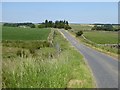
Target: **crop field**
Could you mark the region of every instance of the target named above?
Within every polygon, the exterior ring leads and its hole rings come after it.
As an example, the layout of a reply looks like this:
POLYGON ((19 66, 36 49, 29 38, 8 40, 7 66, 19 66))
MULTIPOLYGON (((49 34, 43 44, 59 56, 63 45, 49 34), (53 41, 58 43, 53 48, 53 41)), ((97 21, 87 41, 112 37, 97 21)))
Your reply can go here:
POLYGON ((76 31, 80 31, 80 30, 84 31, 88 31, 92 29, 91 28, 94 26, 86 24, 85 25, 79 24, 70 24, 70 25, 72 28, 73 29, 76 31))
POLYGON ((116 32, 100 32, 94 31, 96 32, 84 32, 84 36, 89 40, 98 44, 117 44, 118 42, 118 33, 116 32))
POLYGON ((46 29, 32 28, 26 28, 12 27, 7 27, 3 26, 2 29, 2 40, 47 40, 47 38, 51 30, 50 29, 46 29))

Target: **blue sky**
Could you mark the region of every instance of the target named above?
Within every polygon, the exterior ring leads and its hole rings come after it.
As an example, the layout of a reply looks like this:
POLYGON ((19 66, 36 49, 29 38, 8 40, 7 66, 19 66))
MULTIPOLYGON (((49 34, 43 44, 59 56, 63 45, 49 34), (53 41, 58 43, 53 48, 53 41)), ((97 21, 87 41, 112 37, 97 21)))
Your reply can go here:
POLYGON ((44 2, 3 2, 2 5, 2 21, 5 22, 32 22, 37 23, 42 22, 46 19, 55 21, 56 20, 67 20, 71 23, 118 23, 118 3, 116 2, 77 2, 73 3, 67 2, 48 2, 42 3, 44 2))

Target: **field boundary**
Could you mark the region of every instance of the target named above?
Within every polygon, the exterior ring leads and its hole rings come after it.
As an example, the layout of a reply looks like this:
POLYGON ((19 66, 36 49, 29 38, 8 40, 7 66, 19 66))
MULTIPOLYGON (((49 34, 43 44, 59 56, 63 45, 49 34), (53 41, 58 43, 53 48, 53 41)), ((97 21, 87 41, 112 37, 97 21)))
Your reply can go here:
MULTIPOLYGON (((110 56, 114 57, 118 59, 118 54, 108 51, 104 49, 101 49, 99 46, 105 47, 104 46, 118 47, 119 50, 119 46, 120 44, 98 44, 89 40, 84 37, 83 39, 89 42, 87 43, 88 42, 84 42, 84 44, 94 49, 109 55, 110 56), (115 45, 116 46, 114 46, 114 45, 115 45), (96 47, 97 46, 99 47, 96 47)), ((83 36, 82 35, 82 37, 83 37, 83 36)))
MULTIPOLYGON (((72 45, 69 41, 61 31, 57 30, 69 43, 74 49, 75 50, 83 56, 83 59, 86 65, 90 72, 92 76, 93 83, 92 83, 94 86, 94 88, 98 86, 97 85, 96 80, 90 67, 88 64, 88 63, 85 58, 83 54, 82 55, 81 51, 79 51, 76 47, 72 45)), ((74 35, 70 34, 73 38, 75 38, 74 35)), ((69 33, 66 29, 65 32, 69 33)), ((67 83, 69 84, 71 80, 67 83)), ((77 83, 75 82, 74 82, 75 84, 77 83)), ((68 86, 68 85, 67 84, 67 86, 68 86)))
POLYGON ((51 32, 50 32, 48 37, 47 40, 50 44, 52 47, 53 45, 53 43, 55 31, 52 29, 51 28, 51 32))
MULTIPOLYGON (((71 35, 77 39, 77 41, 82 42, 83 44, 87 46, 90 47, 105 54, 107 54, 107 55, 115 58, 118 59, 118 54, 108 51, 104 49, 101 49, 99 46, 101 46, 104 47, 102 45, 98 45, 95 43, 94 42, 91 41, 91 42, 86 42, 87 40, 85 40, 82 36, 81 39, 80 38, 75 37, 75 34, 71 32, 69 32, 71 35), (91 43, 91 42, 93 42, 91 43), (98 47, 97 47, 98 46, 98 47)), ((88 41, 90 41, 88 40, 88 41)))

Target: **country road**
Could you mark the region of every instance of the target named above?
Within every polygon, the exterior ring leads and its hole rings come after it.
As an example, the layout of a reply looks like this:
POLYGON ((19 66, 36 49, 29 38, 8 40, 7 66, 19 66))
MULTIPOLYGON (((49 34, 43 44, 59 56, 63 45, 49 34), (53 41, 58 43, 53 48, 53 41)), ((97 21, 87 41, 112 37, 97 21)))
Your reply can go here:
POLYGON ((72 36, 67 32, 64 30, 60 30, 60 31, 71 44, 83 55, 86 61, 92 72, 96 83, 96 87, 99 88, 118 88, 118 61, 111 57, 107 55, 93 49, 79 42, 72 36))

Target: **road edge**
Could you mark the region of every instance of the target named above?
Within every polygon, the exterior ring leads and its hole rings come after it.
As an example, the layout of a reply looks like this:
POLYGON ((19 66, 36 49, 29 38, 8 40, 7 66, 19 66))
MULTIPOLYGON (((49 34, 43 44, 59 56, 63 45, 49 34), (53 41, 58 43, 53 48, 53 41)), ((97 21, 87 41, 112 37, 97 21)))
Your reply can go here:
MULTIPOLYGON (((72 48, 73 46, 75 50, 80 53, 83 57, 83 59, 85 63, 91 74, 93 82, 92 85, 93 83, 94 88, 98 88, 98 87, 95 76, 94 76, 92 71, 86 59, 83 54, 79 51, 77 50, 79 49, 75 49, 77 48, 70 43, 72 46, 72 48)), ((57 29, 58 31, 58 33, 59 31, 61 35, 69 42, 69 41, 61 31, 57 29)), ((68 32, 65 30, 68 34, 70 32, 68 32)), ((71 34, 70 35, 73 37, 71 34)))

